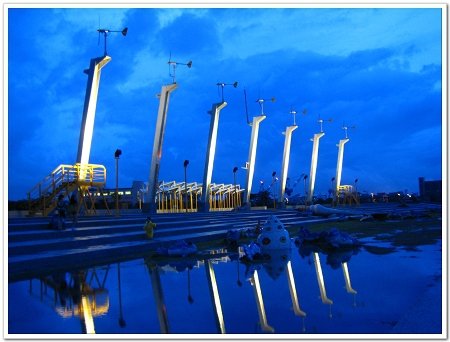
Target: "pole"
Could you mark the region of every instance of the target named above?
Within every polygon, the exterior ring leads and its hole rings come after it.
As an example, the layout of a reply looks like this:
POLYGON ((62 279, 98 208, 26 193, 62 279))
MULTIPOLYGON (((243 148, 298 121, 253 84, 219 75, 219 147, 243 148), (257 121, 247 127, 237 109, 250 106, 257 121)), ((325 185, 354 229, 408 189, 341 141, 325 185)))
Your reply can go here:
POLYGON ((184 170, 185 186, 185 209, 186 213, 188 212, 187 203, 187 167, 189 163, 189 160, 185 160, 184 163, 184 170))
POLYGON ((116 189, 115 193, 116 207, 116 215, 119 216, 119 209, 118 192, 118 162, 119 158, 115 158, 116 160, 116 189))
POLYGON ((116 166, 116 189, 115 193, 116 207, 116 216, 118 216, 120 215, 119 210, 118 189, 118 179, 119 163, 118 163, 120 155, 121 155, 122 151, 119 149, 118 148, 115 152, 116 166))
POLYGON ((236 182, 236 172, 238 171, 238 167, 234 167, 233 171, 234 177, 234 197, 233 204, 235 209, 237 206, 238 201, 237 200, 236 182))

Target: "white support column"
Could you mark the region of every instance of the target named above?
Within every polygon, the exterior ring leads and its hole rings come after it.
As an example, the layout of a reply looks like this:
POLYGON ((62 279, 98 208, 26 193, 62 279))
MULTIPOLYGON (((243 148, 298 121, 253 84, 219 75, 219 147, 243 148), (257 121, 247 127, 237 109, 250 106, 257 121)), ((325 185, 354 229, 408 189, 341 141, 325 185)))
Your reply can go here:
POLYGON ((311 163, 309 182, 309 186, 307 202, 312 203, 313 196, 315 183, 318 156, 319 146, 319 139, 326 134, 322 132, 314 135, 313 142, 312 156, 311 163))
POLYGON ((287 178, 287 176, 289 165, 290 154, 291 140, 292 134, 294 130, 298 128, 298 126, 297 125, 287 126, 285 133, 284 131, 285 136, 285 140, 283 156, 281 172, 280 200, 279 198, 280 203, 284 203, 284 197, 287 178))
POLYGON ((211 113, 211 119, 209 135, 207 151, 205 163, 203 182, 202 202, 204 211, 209 211, 209 204, 210 186, 211 182, 214 163, 215 154, 217 139, 217 135, 218 127, 220 112, 228 103, 224 101, 213 105, 211 113))
POLYGON ((85 164, 89 164, 89 159, 94 126, 95 117, 99 86, 101 73, 101 69, 108 63, 111 61, 111 57, 106 55, 106 56, 94 58, 90 60, 90 68, 83 71, 88 75, 84 105, 83 114, 80 132, 79 142, 77 154, 76 163, 85 164))
POLYGON ((258 139, 259 129, 259 125, 266 117, 265 115, 261 115, 253 118, 251 138, 248 158, 247 181, 246 189, 245 190, 246 194, 244 198, 245 202, 245 205, 250 206, 250 197, 253 179, 254 171, 256 156, 256 152, 258 139))
POLYGON ((156 212, 156 207, 155 198, 157 190, 160 165, 162 154, 162 148, 165 129, 168 109, 169 103, 170 93, 178 87, 177 82, 169 85, 163 85, 160 96, 159 103, 158 115, 155 130, 151 165, 150 170, 148 191, 147 193, 145 211, 156 212))
POLYGON ((350 140, 347 138, 340 140, 338 145, 338 154, 336 172, 335 180, 336 182, 335 192, 337 195, 337 192, 339 188, 341 180, 342 169, 344 150, 344 145, 350 140))

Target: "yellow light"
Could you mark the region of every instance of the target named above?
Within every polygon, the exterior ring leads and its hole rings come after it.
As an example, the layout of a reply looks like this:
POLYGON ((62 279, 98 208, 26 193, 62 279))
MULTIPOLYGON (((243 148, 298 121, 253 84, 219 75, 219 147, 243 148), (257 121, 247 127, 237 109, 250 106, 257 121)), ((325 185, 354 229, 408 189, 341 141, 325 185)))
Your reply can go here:
POLYGON ((91 334, 95 334, 95 331, 93 319, 91 308, 89 300, 87 296, 82 296, 82 306, 84 318, 85 325, 86 329, 86 333, 91 334))

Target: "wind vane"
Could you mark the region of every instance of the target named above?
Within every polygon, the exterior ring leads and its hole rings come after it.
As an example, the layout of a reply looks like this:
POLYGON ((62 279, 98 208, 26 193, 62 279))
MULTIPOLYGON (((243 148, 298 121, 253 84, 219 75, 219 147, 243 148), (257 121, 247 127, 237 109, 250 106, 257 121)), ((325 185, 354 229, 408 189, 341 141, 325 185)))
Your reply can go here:
MULTIPOLYGON (((293 114, 294 118, 294 126, 296 126, 296 114, 298 114, 296 110, 292 108, 291 107, 291 111, 288 113, 293 114)), ((306 115, 307 111, 305 108, 302 112, 303 115, 306 115)))
POLYGON ((345 124, 344 122, 342 128, 345 132, 345 139, 348 139, 348 135, 347 132, 349 128, 353 129, 357 127, 355 126, 353 126, 349 127, 345 125, 345 124))
POLYGON ((220 82, 216 84, 219 87, 221 87, 222 102, 224 102, 224 87, 227 85, 233 85, 234 89, 235 88, 238 86, 238 82, 237 81, 232 84, 230 83, 220 83, 220 82))
POLYGON ((277 98, 273 97, 270 99, 263 99, 261 98, 256 100, 256 102, 258 102, 261 108, 261 115, 265 115, 264 112, 264 102, 267 101, 275 102, 277 98))
POLYGON ((103 34, 104 36, 104 56, 108 55, 107 54, 107 35, 112 32, 121 32, 123 36, 126 36, 128 31, 128 29, 126 26, 124 29, 120 31, 116 30, 103 29, 99 29, 97 30, 99 34, 98 39, 98 45, 100 42, 100 35, 103 34))
POLYGON ((185 65, 189 68, 193 67, 192 66, 192 61, 190 61, 186 63, 182 63, 174 61, 171 60, 171 56, 170 55, 168 63, 169 65, 169 74, 173 79, 173 83, 176 83, 176 69, 177 65, 185 65))
MULTIPOLYGON (((319 122, 320 124, 320 131, 322 134, 323 130, 323 124, 324 120, 322 119, 321 118, 319 114, 318 124, 319 122)), ((325 121, 331 122, 334 120, 331 118, 330 118, 325 121)))

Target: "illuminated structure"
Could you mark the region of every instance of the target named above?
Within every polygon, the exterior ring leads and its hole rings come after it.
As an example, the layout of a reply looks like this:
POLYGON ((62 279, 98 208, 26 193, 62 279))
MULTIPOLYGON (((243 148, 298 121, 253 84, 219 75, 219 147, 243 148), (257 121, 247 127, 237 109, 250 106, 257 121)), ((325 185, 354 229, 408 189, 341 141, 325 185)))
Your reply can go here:
POLYGON ((170 95, 178 86, 176 83, 168 85, 163 85, 159 99, 159 106, 154 139, 152 157, 148 184, 149 184, 146 201, 144 209, 152 212, 156 212, 155 198, 157 190, 160 165, 162 154, 162 148, 167 116, 170 95))
POLYGON ((340 189, 340 185, 342 172, 342 168, 344 151, 344 146, 349 140, 348 136, 347 135, 347 130, 348 128, 344 126, 343 128, 345 131, 345 138, 340 140, 338 146, 337 144, 338 150, 338 154, 336 172, 335 181, 336 181, 335 185, 334 194, 334 201, 338 201, 340 189))
POLYGON ((265 115, 261 115, 253 118, 252 126, 252 130, 250 144, 248 159, 247 177, 244 201, 246 205, 250 206, 250 197, 253 179, 256 154, 257 143, 259 131, 259 125, 266 117, 265 115))
POLYGON ((284 198, 289 164, 290 155, 291 139, 293 131, 299 127, 295 123, 295 117, 296 111, 291 111, 292 114, 294 114, 294 125, 286 127, 286 131, 283 133, 285 136, 285 140, 283 156, 281 172, 280 200, 279 198, 280 203, 284 203, 284 198))
POLYGON ((307 201, 308 203, 312 203, 314 191, 315 181, 317 168, 317 164, 319 147, 319 139, 325 135, 322 124, 323 124, 323 119, 319 118, 318 122, 320 123, 320 133, 318 133, 314 134, 313 141, 313 145, 311 162, 309 182, 309 188, 307 197, 307 201))
POLYGON ((91 59, 89 69, 84 71, 88 76, 84 106, 79 141, 76 163, 85 164, 89 164, 89 159, 94 126, 96 109, 99 87, 101 72, 102 68, 111 61, 111 57, 106 55, 104 56, 91 59))
POLYGON ((147 195, 145 200, 144 211, 156 212, 156 204, 155 199, 157 191, 160 165, 162 154, 162 148, 165 129, 170 96, 171 92, 175 90, 178 86, 176 82, 175 74, 177 65, 181 64, 189 67, 187 68, 192 68, 192 61, 185 63, 174 62, 169 59, 168 63, 169 65, 169 73, 173 80, 173 83, 168 85, 163 85, 159 97, 159 103, 158 114, 155 131, 151 164, 148 184, 149 184, 147 195), (170 71, 173 68, 171 73, 170 71))
MULTIPOLYGON (((261 109, 261 115, 257 116, 253 118, 253 122, 251 124, 252 128, 250 144, 249 149, 248 160, 246 164, 247 166, 247 177, 245 193, 244 202, 245 205, 250 206, 250 198, 251 192, 254 173, 254 169, 256 157, 257 141, 258 141, 259 127, 260 123, 266 118, 264 111, 263 105, 266 100, 262 99, 258 99, 257 101, 260 105, 261 109)), ((276 98, 272 98, 271 101, 274 102, 276 98)))
MULTIPOLYGON (((156 194, 156 213, 180 212, 184 211, 193 212, 199 211, 199 203, 201 199, 203 190, 203 186, 194 182, 189 183, 172 181, 170 182, 162 182, 158 186, 156 194), (187 202, 187 208, 185 202, 187 202)), ((233 209, 236 205, 240 206, 241 193, 243 192, 239 185, 227 184, 221 184, 211 183, 209 187, 210 192, 208 202, 210 211, 228 211, 233 209)))
POLYGON ((338 156, 337 163, 335 180, 336 182, 336 186, 335 191, 337 192, 339 189, 340 184, 341 180, 342 168, 344 149, 344 145, 350 140, 347 138, 340 140, 338 145, 338 156))
MULTIPOLYGON (((107 55, 107 35, 112 32, 121 32, 122 36, 127 36, 128 28, 124 28, 123 30, 117 31, 106 29, 98 29, 99 37, 102 33, 104 36, 104 56, 91 59, 89 69, 83 70, 88 76, 83 113, 78 149, 76 163, 85 164, 89 164, 89 160, 94 124, 99 87, 101 72, 102 68, 111 61, 111 57, 107 55)), ((83 178, 82 175, 79 176, 83 178)))
POLYGON ((205 166, 203 180, 203 188, 202 199, 203 207, 204 211, 209 211, 210 207, 209 201, 210 195, 210 185, 212 177, 217 138, 218 125, 220 112, 227 104, 227 102, 223 101, 220 103, 214 104, 210 113, 211 115, 211 119, 209 135, 205 166))
POLYGON ((320 132, 315 134, 314 133, 313 144, 310 173, 309 182, 307 201, 308 203, 312 203, 315 184, 315 182, 317 167, 318 152, 319 146, 319 139, 326 134, 324 132, 320 132))
MULTIPOLYGON (((356 191, 356 186, 355 189, 350 185, 341 185, 341 179, 342 169, 344 150, 344 146, 349 140, 347 133, 348 128, 344 124, 343 128, 345 131, 345 138, 340 140, 338 145, 338 154, 336 172, 336 177, 335 175, 336 183, 334 193, 333 204, 339 204, 341 198, 344 205, 347 201, 351 205, 353 201, 357 204, 359 204, 359 200, 358 195, 356 191)), ((354 181, 357 182, 357 180, 354 181)))

